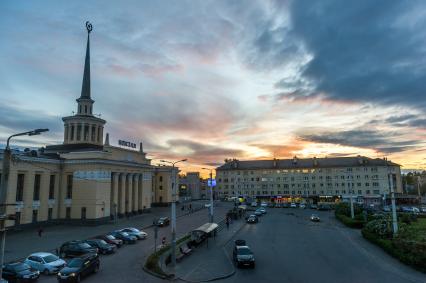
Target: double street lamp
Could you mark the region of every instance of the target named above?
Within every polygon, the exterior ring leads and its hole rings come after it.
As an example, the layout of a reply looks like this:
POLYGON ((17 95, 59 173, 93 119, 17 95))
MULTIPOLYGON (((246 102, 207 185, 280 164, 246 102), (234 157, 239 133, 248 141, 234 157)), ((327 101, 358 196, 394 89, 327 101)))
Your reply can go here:
POLYGON ((172 165, 172 174, 171 172, 172 178, 172 196, 171 217, 171 223, 172 243, 171 241, 172 247, 172 252, 171 256, 172 262, 173 267, 176 266, 176 197, 175 178, 176 178, 174 169, 176 164, 178 163, 187 161, 187 159, 181 159, 183 160, 173 161, 175 162, 164 160, 159 160, 162 162, 167 163, 172 165))
POLYGON ((48 129, 36 129, 34 130, 20 133, 9 136, 7 140, 6 147, 3 153, 2 176, 0 194, 0 276, 1 276, 3 269, 5 243, 6 230, 5 229, 5 223, 7 218, 6 211, 7 192, 9 175, 10 171, 10 167, 11 151, 9 145, 11 138, 19 136, 25 136, 23 135, 31 136, 38 135, 44 132, 50 131, 48 129))
POLYGON ((214 223, 214 213, 213 215, 214 210, 213 205, 214 207, 213 196, 213 180, 212 173, 213 169, 207 168, 202 168, 200 169, 208 170, 210 171, 210 175, 209 184, 208 182, 210 189, 210 203, 209 216, 210 223, 214 223))

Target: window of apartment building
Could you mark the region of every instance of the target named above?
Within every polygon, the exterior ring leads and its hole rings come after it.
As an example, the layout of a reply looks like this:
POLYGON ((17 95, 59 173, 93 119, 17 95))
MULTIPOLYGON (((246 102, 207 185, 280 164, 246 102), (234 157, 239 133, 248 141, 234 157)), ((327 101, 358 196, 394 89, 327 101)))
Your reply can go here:
POLYGON ((339 183, 335 183, 335 187, 339 187, 339 183))
POLYGON ((371 170, 371 172, 377 172, 378 170, 378 168, 376 167, 372 167, 371 170))
POLYGON ((369 179, 369 175, 365 175, 364 177, 365 179, 369 179))
POLYGON ((322 190, 321 189, 320 194, 324 194, 324 191, 322 190))
POLYGON ((313 190, 312 193, 315 194, 316 194, 316 190, 313 190))
POLYGON ((82 126, 80 124, 78 125, 77 126, 77 141, 80 141, 81 139, 81 130, 82 126))
POLYGON ((362 183, 357 183, 357 186, 360 187, 362 186, 362 183))
POLYGON ((372 185, 374 187, 378 187, 379 185, 379 183, 377 182, 373 182, 372 185))
POLYGON ((66 207, 66 219, 70 219, 71 217, 71 207, 66 207))
POLYGON ((73 181, 73 175, 67 175, 67 184, 66 197, 67 199, 71 199, 72 197, 73 181))
POLYGON ((344 180, 345 178, 345 176, 343 175, 341 175, 341 179, 344 180))
POLYGON ((16 201, 18 202, 23 201, 24 183, 24 179, 25 175, 23 174, 18 174, 17 182, 16 197, 16 201))
POLYGON ((376 194, 380 194, 380 191, 378 190, 374 190, 373 193, 376 194))
POLYGON ((339 194, 339 190, 337 190, 335 191, 337 195, 339 194))
POLYGON ((281 191, 277 191, 277 194, 280 195, 281 193, 281 191))
POLYGON ((55 183, 56 176, 54 175, 50 175, 49 190, 49 199, 54 199, 54 195, 55 183))
POLYGON ((342 194, 346 194, 346 190, 342 190, 342 194))
POLYGON ((346 168, 347 173, 348 172, 352 172, 353 170, 353 168, 346 168))
POLYGON ((312 184, 312 188, 315 188, 316 184, 312 184))
POLYGON ((159 176, 159 182, 162 182, 163 180, 163 176, 159 176))
POLYGON ((48 220, 51 221, 53 217, 53 208, 48 208, 48 220))
POLYGON ((291 187, 294 188, 295 186, 295 184, 291 184, 291 187))
POLYGON ((342 182, 341 185, 343 188, 345 185, 345 183, 342 182))
POLYGON ((365 185, 366 187, 370 186, 370 183, 366 182, 365 185))
POLYGON ((299 190, 298 193, 300 195, 303 193, 299 190))
POLYGON ((317 178, 314 176, 312 176, 312 180, 315 180, 317 178))
POLYGON ((370 194, 370 190, 366 190, 366 194, 370 194))
POLYGON ((274 191, 271 191, 270 194, 273 195, 274 195, 274 191))
POLYGON ((362 176, 358 175, 357 174, 356 179, 360 179, 361 177, 362 176))
POLYGON ((293 177, 291 177, 291 181, 294 181, 296 179, 293 177))
POLYGON ((362 194, 362 190, 358 190, 358 194, 362 194))
POLYGON ((159 187, 159 190, 163 190, 163 186, 161 184, 159 187))
POLYGON ((35 201, 39 201, 40 199, 40 186, 41 176, 40 174, 36 174, 34 180, 34 185, 33 200, 35 201))
POLYGON ((86 219, 86 207, 82 207, 81 210, 81 219, 84 220, 86 219))
POLYGON ((322 180, 323 178, 323 176, 319 176, 319 179, 322 180))
POLYGON ((289 188, 289 185, 288 184, 284 184, 283 187, 287 189, 289 188))
POLYGON ((295 191, 290 192, 294 195, 295 193, 295 191))
POLYGON ((322 183, 320 183, 320 187, 323 187, 325 185, 322 183))

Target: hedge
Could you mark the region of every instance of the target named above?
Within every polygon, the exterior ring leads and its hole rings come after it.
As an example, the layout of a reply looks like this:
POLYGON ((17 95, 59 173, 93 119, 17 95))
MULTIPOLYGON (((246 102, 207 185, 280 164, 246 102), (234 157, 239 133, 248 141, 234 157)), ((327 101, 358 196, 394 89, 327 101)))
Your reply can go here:
POLYGON ((404 263, 411 266, 419 271, 426 272, 426 243, 422 242, 415 241, 403 239, 397 237, 393 239, 384 239, 364 228, 362 230, 362 234, 364 238, 377 245, 387 252, 389 254, 404 263))
POLYGON ((357 219, 352 219, 352 218, 342 214, 338 214, 336 213, 335 215, 337 219, 343 223, 345 225, 351 228, 361 229, 364 225, 364 221, 357 219))
MULTIPOLYGON (((159 265, 159 261, 161 256, 162 255, 168 251, 171 247, 170 243, 152 254, 148 257, 146 262, 145 264, 145 268, 149 270, 162 276, 169 277, 170 275, 165 273, 161 268, 159 265)), ((176 246, 189 239, 190 235, 188 234, 181 238, 176 241, 176 246)))

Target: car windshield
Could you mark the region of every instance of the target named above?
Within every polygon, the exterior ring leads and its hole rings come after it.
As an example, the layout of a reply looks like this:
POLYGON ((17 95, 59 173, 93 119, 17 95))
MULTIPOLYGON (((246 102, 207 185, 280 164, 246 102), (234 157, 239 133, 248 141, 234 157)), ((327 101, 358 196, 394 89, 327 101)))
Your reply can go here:
POLYGON ((138 229, 134 228, 127 228, 126 230, 133 232, 140 232, 138 229))
POLYGON ((164 221, 168 218, 164 217, 162 218, 160 218, 159 221, 164 221))
POLYGON ((130 235, 126 232, 122 232, 120 233, 124 236, 128 236, 130 235))
POLYGON ((96 241, 97 243, 103 246, 108 245, 106 241, 102 240, 98 240, 100 241, 96 241))
POLYGON ((106 239, 107 238, 111 240, 115 240, 116 238, 114 236, 110 235, 106 235, 106 239))
POLYGON ((43 260, 47 263, 53 262, 59 259, 57 256, 53 255, 48 255, 44 257, 43 256, 43 260))
POLYGON ((26 270, 30 269, 30 266, 26 264, 22 263, 18 263, 20 264, 16 264, 12 266, 13 270, 17 272, 25 271, 26 270))
POLYGON ((68 267, 74 268, 76 267, 80 267, 82 265, 83 261, 83 260, 79 258, 74 258, 76 259, 72 259, 68 264, 68 267))
POLYGON ((85 243, 80 243, 79 246, 81 248, 88 249, 86 248, 91 248, 91 246, 89 244, 85 243))
POLYGON ((252 253, 250 249, 248 248, 239 248, 238 250, 238 254, 241 255, 251 255, 252 253))

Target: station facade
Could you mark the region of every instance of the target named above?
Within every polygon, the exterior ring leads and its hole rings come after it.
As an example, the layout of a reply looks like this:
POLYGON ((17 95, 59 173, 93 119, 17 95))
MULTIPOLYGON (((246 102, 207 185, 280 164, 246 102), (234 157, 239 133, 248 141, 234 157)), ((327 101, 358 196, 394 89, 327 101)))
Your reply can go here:
MULTIPOLYGON (((154 203, 167 203, 172 201, 172 182, 177 187, 179 168, 167 166, 154 166, 146 156, 141 144, 120 141, 120 146, 112 146, 109 141, 109 134, 103 135, 106 121, 94 115, 90 84, 90 48, 89 37, 91 28, 88 32, 85 63, 81 96, 77 100, 77 110, 75 115, 64 117, 64 139, 62 144, 46 146, 37 150, 27 150, 23 151, 13 150, 7 192, 7 215, 15 215, 15 220, 8 220, 5 225, 9 228, 13 226, 38 225, 47 222, 75 222, 93 224, 100 223, 116 218, 138 214, 149 210, 154 203)), ((4 156, 0 150, 0 161, 4 156)))

